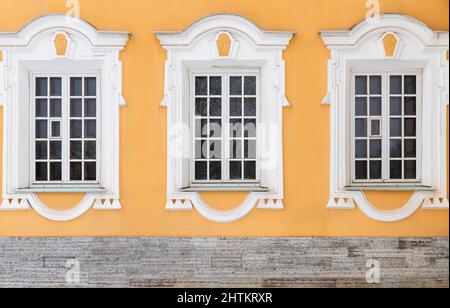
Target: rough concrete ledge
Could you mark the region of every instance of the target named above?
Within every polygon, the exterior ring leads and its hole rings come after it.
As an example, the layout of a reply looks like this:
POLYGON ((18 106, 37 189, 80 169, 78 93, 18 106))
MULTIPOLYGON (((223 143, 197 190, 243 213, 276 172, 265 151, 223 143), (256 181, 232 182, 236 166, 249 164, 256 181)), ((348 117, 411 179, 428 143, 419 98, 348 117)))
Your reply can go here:
POLYGON ((387 287, 449 287, 449 238, 444 238, 0 238, 0 287, 188 287, 387 287), (368 260, 376 260, 380 266, 380 284, 368 284, 366 278, 368 260), (79 264, 79 284, 66 283, 68 278, 78 277, 75 264, 79 264))

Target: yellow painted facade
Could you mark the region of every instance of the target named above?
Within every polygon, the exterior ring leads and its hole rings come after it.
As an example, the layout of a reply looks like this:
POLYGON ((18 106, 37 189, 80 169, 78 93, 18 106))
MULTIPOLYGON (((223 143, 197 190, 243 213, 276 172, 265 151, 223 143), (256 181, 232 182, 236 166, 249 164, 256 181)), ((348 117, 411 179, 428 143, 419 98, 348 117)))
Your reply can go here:
MULTIPOLYGON (((449 211, 419 211, 404 221, 393 223, 383 223, 372 220, 358 210, 342 211, 330 210, 325 207, 329 197, 330 125, 330 107, 320 104, 327 90, 327 64, 330 54, 319 35, 319 30, 340 29, 344 30, 364 19, 367 11, 364 0, 96 0, 80 0, 80 13, 82 18, 101 30, 127 31, 133 34, 122 54, 124 92, 128 105, 120 110, 120 171, 121 211, 90 211, 81 217, 70 222, 53 222, 43 218, 33 211, 0 212, 0 236, 449 236, 449 211), (265 211, 256 209, 239 221, 225 224, 209 222, 195 211, 183 212, 166 212, 166 126, 167 122, 166 109, 159 106, 164 92, 164 62, 167 56, 153 32, 163 30, 183 30, 202 17, 219 13, 233 13, 247 18, 263 29, 293 31, 297 33, 284 55, 286 62, 286 92, 292 106, 283 110, 284 124, 283 128, 285 205, 284 211, 265 211)), ((35 18, 50 13, 67 13, 66 0, 0 0, 0 32, 16 32, 35 18)), ((414 17, 434 29, 449 31, 449 0, 380 0, 382 13, 398 13, 414 17)), ((381 210, 394 210, 404 205, 412 193, 404 192, 373 192, 367 192, 367 198, 381 210)), ((247 193, 212 192, 201 194, 206 202, 216 209, 233 209, 245 199, 247 193)), ((81 200, 82 194, 41 194, 42 201, 54 209, 68 209, 81 200)), ((4 116, 0 108, 0 119, 4 116)))

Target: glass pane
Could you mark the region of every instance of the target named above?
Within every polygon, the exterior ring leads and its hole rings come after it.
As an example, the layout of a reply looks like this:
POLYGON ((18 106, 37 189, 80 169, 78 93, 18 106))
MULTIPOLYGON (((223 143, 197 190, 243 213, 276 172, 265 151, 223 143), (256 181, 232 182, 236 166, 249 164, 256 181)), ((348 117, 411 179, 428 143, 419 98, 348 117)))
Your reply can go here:
POLYGON ((62 164, 59 162, 51 162, 50 165, 50 180, 53 181, 61 181, 62 179, 62 164))
POLYGON ((405 179, 411 180, 412 179, 416 179, 417 177, 417 172, 416 167, 417 169, 417 164, 415 160, 407 160, 409 161, 405 161, 405 179))
POLYGON ((403 142, 405 143, 404 147, 405 147, 404 153, 405 151, 405 157, 408 158, 416 158, 417 147, 416 140, 414 139, 407 139, 403 142))
POLYGON ((371 161, 370 164, 370 179, 373 180, 377 180, 382 178, 382 162, 380 161, 371 161))
POLYGON ((233 159, 241 159, 242 157, 242 141, 238 140, 234 140, 230 141, 230 158, 233 159))
POLYGON ((250 117, 255 117, 256 115, 256 98, 247 98, 245 99, 244 108, 244 115, 250 117))
POLYGON ((61 99, 51 99, 50 102, 50 116, 54 118, 58 118, 62 117, 62 104, 61 99))
POLYGON ((55 121, 51 122, 51 137, 53 138, 57 138, 61 137, 61 123, 58 121, 55 121))
POLYGON ((242 116, 242 99, 240 98, 231 98, 230 101, 230 116, 234 117, 238 117, 242 116))
POLYGON ((255 180, 256 178, 256 162, 252 161, 248 161, 244 162, 244 179, 247 180, 255 180))
POLYGON ((87 77, 89 78, 85 78, 85 96, 96 96, 97 88, 96 78, 94 77, 87 77))
POLYGON ((417 86, 416 76, 405 76, 405 94, 410 95, 415 95, 417 92, 416 88, 417 86))
POLYGON ((85 142, 84 153, 84 158, 88 160, 95 160, 96 158, 96 141, 87 141, 85 142))
POLYGON ((50 159, 54 160, 58 160, 62 159, 62 145, 61 141, 51 141, 50 144, 50 159))
POLYGON ((390 81, 390 94, 399 95, 403 94, 402 93, 402 76, 391 76, 390 81))
POLYGON ((370 98, 370 115, 373 116, 381 116, 382 114, 382 103, 381 98, 377 97, 375 98, 370 98))
POLYGON ((48 150, 47 141, 37 141, 35 147, 35 158, 38 160, 44 160, 48 159, 48 150))
POLYGON ((220 174, 222 173, 221 166, 221 162, 210 162, 210 180, 220 180, 222 179, 222 175, 220 174))
POLYGON ((370 143, 370 157, 373 158, 381 158, 382 156, 382 140, 371 140, 370 143))
POLYGON ((82 100, 80 99, 71 99, 70 114, 71 117, 82 117, 82 100))
POLYGON ((220 77, 210 77, 210 95, 217 96, 223 95, 222 94, 222 78, 220 77))
POLYGON ((84 131, 85 138, 96 138, 97 133, 96 131, 97 129, 96 124, 96 120, 85 120, 85 133, 84 131))
POLYGON ((230 122, 230 137, 233 138, 241 138, 242 136, 242 131, 243 129, 242 124, 242 120, 238 119, 231 119, 230 122))
POLYGON ((36 78, 36 96, 48 96, 48 79, 46 78, 36 78))
POLYGON ((391 161, 390 164, 390 178, 393 179, 402 179, 402 161, 391 161))
POLYGON ((196 98, 195 109, 195 115, 198 116, 206 117, 208 115, 207 112, 207 99, 205 98, 196 98))
POLYGON ((256 77, 252 76, 247 76, 245 77, 244 78, 244 94, 247 95, 256 95, 256 77))
POLYGON ((60 78, 50 78, 50 95, 53 96, 62 96, 62 79, 60 78))
POLYGON ((213 138, 221 138, 222 134, 222 121, 219 119, 212 119, 214 120, 210 120, 210 137, 213 138))
POLYGON ((356 95, 367 95, 367 80, 368 82, 367 76, 356 76, 355 83, 355 91, 356 95))
POLYGON ((355 154, 356 158, 367 158, 367 141, 365 140, 356 140, 356 145, 355 154))
POLYGON ((70 95, 73 96, 82 96, 82 78, 78 77, 72 77, 70 80, 70 95))
POLYGON ((36 170, 35 171, 36 174, 35 175, 36 181, 47 181, 48 179, 48 167, 47 162, 37 162, 35 166, 36 170))
POLYGON ((36 120, 36 138, 39 139, 44 139, 48 137, 48 127, 47 120, 36 120))
POLYGON ((414 118, 409 118, 405 119, 405 136, 410 137, 415 137, 416 135, 416 119, 414 118))
POLYGON ((381 95, 382 93, 382 77, 380 76, 371 76, 370 79, 370 94, 373 95, 381 95))
POLYGON ((198 159, 206 159, 208 154, 207 141, 205 140, 198 140, 194 143, 196 144, 195 154, 195 158, 198 159))
POLYGON ((256 141, 254 140, 246 140, 245 143, 244 154, 244 158, 249 159, 256 159, 256 141))
POLYGON ((210 101, 210 116, 213 117, 220 117, 222 114, 222 102, 221 98, 211 98, 210 101))
POLYGON ((222 154, 221 141, 210 141, 210 159, 221 159, 222 154))
POLYGON ((80 162, 71 162, 70 165, 70 180, 73 181, 81 181, 82 179, 82 163, 80 162))
POLYGON ((256 120, 254 119, 245 119, 244 122, 244 137, 249 138, 255 138, 256 136, 256 120))
POLYGON ((94 162, 87 162, 85 163, 84 176, 84 180, 87 181, 96 181, 96 163, 94 162))
POLYGON ((47 99, 36 99, 36 117, 47 117, 48 115, 48 108, 47 99))
POLYGON ((355 166, 356 180, 366 180, 368 177, 368 165, 367 161, 356 161, 355 166))
POLYGON ((402 140, 391 140, 390 143, 390 157, 393 158, 402 158, 402 140))
POLYGON ((195 179, 198 180, 206 180, 208 179, 207 174, 207 162, 195 162, 195 179))
POLYGON ((365 119, 356 119, 355 122, 356 126, 355 127, 355 136, 358 137, 367 137, 367 120, 365 119))
POLYGON ((196 120, 195 135, 198 138, 202 137, 203 138, 207 137, 208 131, 208 120, 204 119, 200 120, 196 120))
POLYGON ((381 136, 381 120, 371 120, 371 136, 381 136))
POLYGON ((196 77, 195 82, 195 94, 199 96, 206 96, 208 93, 208 81, 207 77, 196 77))
POLYGON ((410 116, 416 116, 416 106, 417 106, 415 97, 406 97, 405 100, 405 115, 410 116))
POLYGON ((234 95, 241 96, 242 94, 242 77, 230 77, 230 95, 234 95))
POLYGON ((79 160, 77 159, 82 159, 82 142, 80 141, 71 141, 70 144, 70 150, 71 156, 70 154, 70 159, 74 159, 79 160))
POLYGON ((70 123, 70 137, 73 138, 82 138, 82 121, 80 120, 71 120, 70 123))
POLYGON ((391 97, 390 102, 390 115, 393 116, 401 116, 402 114, 402 98, 400 97, 391 97))
POLYGON ((390 122, 390 136, 395 137, 401 137, 402 135, 402 119, 391 119, 390 122))
POLYGON ((242 162, 240 161, 231 161, 230 164, 230 179, 233 180, 241 180, 242 178, 242 162))
POLYGON ((85 117, 96 117, 96 99, 85 99, 85 110, 84 108, 85 117))
POLYGON ((367 98, 356 98, 355 114, 357 116, 367 116, 368 114, 367 102, 367 98))

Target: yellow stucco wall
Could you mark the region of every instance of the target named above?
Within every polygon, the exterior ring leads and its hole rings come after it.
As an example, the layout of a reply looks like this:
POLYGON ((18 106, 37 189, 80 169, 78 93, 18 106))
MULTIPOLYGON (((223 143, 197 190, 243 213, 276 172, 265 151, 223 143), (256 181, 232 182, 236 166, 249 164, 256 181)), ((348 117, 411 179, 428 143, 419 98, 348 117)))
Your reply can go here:
MULTIPOLYGON (((320 29, 346 29, 363 19, 366 13, 365 0, 126 0, 80 0, 82 18, 102 30, 120 30, 133 32, 133 36, 121 56, 124 70, 124 93, 129 105, 121 109, 121 195, 122 211, 92 211, 71 222, 50 222, 32 211, 18 212, 0 212, 0 236, 262 236, 449 236, 449 211, 420 211, 404 221, 396 223, 382 223, 371 220, 360 211, 332 211, 325 208, 329 195, 329 107, 320 104, 326 90, 328 52, 318 33, 320 29), (293 106, 284 110, 285 211, 269 211, 255 210, 238 222, 228 224, 210 223, 196 212, 170 212, 165 210, 166 184, 166 110, 159 106, 163 91, 165 53, 154 34, 154 30, 183 30, 200 18, 217 13, 229 13, 238 14, 250 19, 263 29, 296 31, 297 35, 285 54, 287 69, 287 95, 293 106)), ((0 31, 17 31, 32 20, 44 14, 66 12, 65 0, 0 0, 0 31)), ((380 0, 382 12, 406 14, 416 18, 437 30, 449 30, 449 0, 380 0)), ((401 207, 409 197, 409 193, 369 192, 367 197, 381 209, 395 209, 401 207)), ((237 206, 246 196, 242 193, 209 193, 202 195, 208 203, 218 209, 229 209, 237 206)), ((76 204, 82 195, 50 195, 41 196, 44 202, 56 209, 66 209, 76 204)))

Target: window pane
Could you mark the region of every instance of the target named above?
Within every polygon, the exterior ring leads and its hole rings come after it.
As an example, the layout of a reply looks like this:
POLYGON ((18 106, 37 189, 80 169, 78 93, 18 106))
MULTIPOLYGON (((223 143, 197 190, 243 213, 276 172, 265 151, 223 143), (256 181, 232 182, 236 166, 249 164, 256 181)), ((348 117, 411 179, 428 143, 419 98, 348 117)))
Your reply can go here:
POLYGON ((256 136, 256 120, 252 119, 245 119, 244 122, 244 137, 249 138, 255 138, 256 136))
POLYGON ((96 179, 96 163, 94 162, 87 162, 85 163, 84 176, 84 180, 87 181, 95 181, 96 179))
POLYGON ((85 113, 85 117, 96 117, 96 99, 85 99, 85 107, 84 111, 85 113))
POLYGON ((71 141, 70 144, 70 151, 71 155, 70 158, 73 159, 82 159, 82 142, 80 141, 71 141))
POLYGON ((84 158, 90 160, 95 160, 96 158, 96 141, 87 141, 85 142, 84 153, 84 158))
POLYGON ((82 138, 82 121, 80 120, 71 120, 70 123, 70 137, 73 138, 82 138))
POLYGON ((417 147, 415 139, 407 139, 403 142, 405 142, 405 157, 408 158, 416 158, 417 147))
POLYGON ((390 143, 390 157, 393 158, 402 158, 402 140, 391 140, 390 143))
POLYGON ((367 76, 356 76, 355 89, 356 95, 366 95, 368 94, 367 87, 367 76))
POLYGON ((198 138, 202 137, 203 138, 207 137, 208 131, 208 120, 204 119, 200 120, 196 120, 195 136, 198 138))
POLYGON ((416 119, 414 118, 409 118, 405 119, 405 136, 410 137, 415 137, 416 135, 416 119))
POLYGON ((220 117, 222 114, 222 102, 221 98, 211 98, 210 101, 210 116, 213 117, 220 117))
POLYGON ((410 95, 415 95, 417 91, 416 90, 417 85, 416 76, 405 76, 405 94, 410 95))
POLYGON ((391 76, 390 81, 390 94, 398 95, 402 94, 402 76, 391 76))
POLYGON ((230 141, 230 158, 233 159, 241 159, 242 157, 242 141, 240 140, 234 140, 230 141))
POLYGON ((82 100, 80 99, 71 99, 70 114, 71 117, 82 117, 82 100))
POLYGON ((240 161, 231 161, 230 164, 230 179, 233 180, 241 180, 242 178, 242 162, 240 161))
POLYGON ((252 161, 248 161, 244 162, 244 179, 247 180, 255 180, 256 178, 256 162, 252 161))
POLYGON ((51 141, 50 144, 50 159, 54 160, 58 160, 62 159, 62 145, 61 141, 51 141))
POLYGON ((44 160, 48 159, 48 146, 47 141, 37 141, 35 147, 35 158, 38 160, 44 160))
POLYGON ((205 98, 196 98, 195 109, 195 115, 198 116, 206 117, 208 115, 207 112, 207 99, 205 98))
POLYGON ((402 135, 402 120, 400 119, 391 119, 390 122, 390 135, 393 137, 401 137, 402 135))
POLYGON ((373 116, 381 116, 382 114, 382 103, 381 98, 375 97, 377 98, 370 98, 370 115, 373 116))
POLYGON ((405 115, 410 116, 415 116, 416 114, 416 98, 414 97, 406 97, 405 100, 405 115))
POLYGON ((417 177, 417 173, 416 168, 417 168, 417 164, 415 160, 407 160, 409 161, 405 161, 405 179, 409 179, 409 180, 418 178, 417 177))
POLYGON ((89 78, 85 78, 85 96, 96 96, 97 88, 96 78, 94 77, 87 77, 89 78))
POLYGON ((390 178, 393 179, 402 179, 402 161, 391 161, 390 164, 390 178))
POLYGON ((230 122, 230 137, 233 138, 241 138, 242 136, 242 128, 243 130, 242 124, 242 120, 238 119, 231 119, 230 122))
POLYGON ((244 78, 244 94, 247 95, 256 95, 256 77, 252 76, 247 76, 245 77, 244 78))
POLYGON ((53 96, 62 96, 62 79, 60 78, 50 78, 50 95, 53 96))
POLYGON ((195 179, 198 180, 206 180, 208 179, 207 174, 207 162, 196 162, 195 165, 195 179))
POLYGON ((242 116, 242 99, 240 98, 231 98, 230 101, 230 116, 234 117, 238 117, 242 116))
POLYGON ((48 115, 48 103, 47 99, 36 99, 36 117, 47 117, 48 115))
POLYGON ((48 137, 48 124, 47 120, 37 120, 36 123, 36 138, 39 139, 44 139, 48 137))
POLYGON ((53 181, 61 181, 62 179, 62 164, 59 162, 51 162, 50 165, 50 180, 53 181))
POLYGON ((217 162, 213 161, 215 162, 210 162, 210 180, 220 180, 222 179, 221 172, 221 161, 217 162))
POLYGON ((367 141, 365 140, 356 140, 356 147, 355 154, 356 158, 367 158, 367 141))
POLYGON ((51 122, 51 137, 53 138, 57 138, 61 137, 61 123, 58 121, 55 121, 51 122))
POLYGON ((244 108, 244 115, 250 117, 255 117, 256 115, 256 98, 247 98, 245 99, 244 108))
POLYGON ((370 94, 373 95, 381 95, 382 93, 382 77, 380 76, 371 76, 370 79, 370 94))
POLYGON ((371 136, 381 136, 381 120, 371 120, 371 136))
POLYGON ((356 179, 359 180, 366 180, 368 177, 368 165, 367 161, 356 161, 355 166, 356 179))
POLYGON ((210 144, 210 159, 221 159, 222 154, 221 141, 211 141, 210 144))
POLYGON ((36 174, 35 175, 36 181, 47 181, 48 179, 48 166, 46 162, 37 162, 35 166, 36 170, 35 171, 36 174))
POLYGON ((73 181, 81 181, 82 179, 82 163, 80 162, 71 162, 70 165, 70 180, 73 181))
POLYGON ((358 137, 367 137, 367 120, 365 119, 357 119, 355 120, 356 124, 355 131, 355 136, 358 137))
POLYGON ((393 116, 401 116, 402 114, 402 98, 398 97, 391 97, 390 102, 390 115, 393 116))
POLYGON ((221 138, 222 134, 222 121, 219 119, 213 119, 215 120, 210 120, 210 137, 213 138, 221 138))
POLYGON ((244 158, 249 159, 256 159, 256 141, 254 140, 247 140, 245 141, 244 158))
POLYGON ((194 143, 196 144, 195 154, 195 158, 198 159, 206 159, 208 154, 207 141, 205 140, 198 140, 194 143))
POLYGON ((381 179, 382 177, 382 162, 380 161, 371 161, 370 164, 370 179, 375 180, 381 179))
POLYGON ((195 82, 195 94, 199 96, 206 96, 208 93, 208 81, 207 77, 196 77, 195 82))
POLYGON ((96 120, 85 120, 85 134, 84 132, 85 138, 96 138, 97 133, 96 131, 97 129, 96 124, 96 120))
POLYGON ((242 94, 242 77, 230 77, 230 95, 234 95, 241 96, 242 94))
POLYGON ((368 114, 367 102, 367 98, 356 98, 356 100, 355 105, 356 103, 355 111, 355 115, 358 116, 367 116, 368 114))
POLYGON ((54 118, 60 118, 62 115, 62 106, 61 99, 51 99, 50 102, 50 116, 54 118))
POLYGON ((382 156, 382 140, 371 140, 370 143, 370 157, 373 158, 381 158, 382 156))
POLYGON ((214 95, 212 96, 218 95, 216 96, 222 95, 222 78, 220 77, 210 77, 210 95, 214 95))
POLYGON ((48 79, 46 78, 36 78, 36 96, 48 96, 48 79))
POLYGON ((73 96, 82 96, 82 78, 76 77, 72 77, 70 80, 70 95, 73 96))

